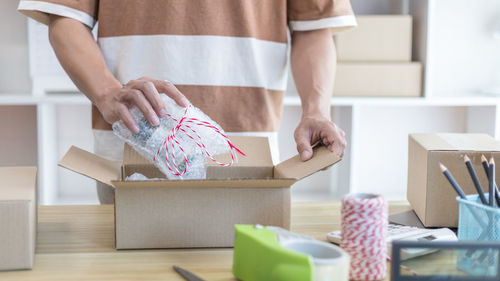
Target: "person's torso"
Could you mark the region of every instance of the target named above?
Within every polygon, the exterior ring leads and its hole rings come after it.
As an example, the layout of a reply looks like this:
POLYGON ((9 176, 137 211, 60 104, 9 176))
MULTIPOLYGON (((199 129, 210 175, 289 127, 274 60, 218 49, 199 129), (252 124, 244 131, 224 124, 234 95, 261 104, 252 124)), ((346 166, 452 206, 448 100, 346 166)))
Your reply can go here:
MULTIPOLYGON (((283 96, 286 89, 288 56, 288 48, 286 0, 260 0, 244 1, 240 0, 192 1, 168 0, 164 1, 114 0, 101 0, 98 9, 98 41, 108 66, 117 79, 124 84, 130 80, 145 76, 172 82, 186 95, 194 105, 200 108, 228 131, 277 131, 279 124, 283 96)), ((98 125, 104 120, 94 120, 94 124, 98 125)), ((94 117, 99 119, 101 114, 96 113, 94 117)))

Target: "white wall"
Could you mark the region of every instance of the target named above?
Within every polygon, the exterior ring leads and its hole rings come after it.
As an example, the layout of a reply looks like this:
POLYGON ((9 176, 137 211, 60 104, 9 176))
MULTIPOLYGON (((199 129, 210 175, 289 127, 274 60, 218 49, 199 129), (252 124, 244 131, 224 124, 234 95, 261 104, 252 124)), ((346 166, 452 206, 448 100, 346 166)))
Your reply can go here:
POLYGON ((431 60, 428 85, 433 95, 446 96, 491 94, 493 92, 500 96, 500 0, 479 0, 475 1, 465 0, 438 0, 430 2, 430 13, 429 48, 428 55, 431 60))
POLYGON ((25 16, 16 11, 19 0, 2 0, 0 6, 0 90, 0 94, 6 93, 13 94, 28 94, 31 90, 31 81, 29 75, 28 48, 27 37, 26 20, 25 16))
MULTIPOLYGON (((91 105, 61 105, 56 108, 57 130, 57 145, 58 151, 57 159, 61 159, 71 146, 76 146, 89 151, 93 151, 93 135, 91 125, 91 105)), ((69 204, 77 202, 81 204, 98 204, 95 180, 89 178, 75 173, 59 166, 57 170, 58 180, 58 196, 60 204, 69 204)))
POLYGON ((355 157, 352 178, 351 191, 356 192, 382 193, 389 199, 406 199, 408 152, 408 134, 415 133, 454 132, 466 132, 466 121, 467 113, 466 108, 460 107, 381 106, 366 106, 359 110, 356 122, 360 129, 355 136, 358 144, 362 141, 362 145, 357 145, 353 152, 355 157))

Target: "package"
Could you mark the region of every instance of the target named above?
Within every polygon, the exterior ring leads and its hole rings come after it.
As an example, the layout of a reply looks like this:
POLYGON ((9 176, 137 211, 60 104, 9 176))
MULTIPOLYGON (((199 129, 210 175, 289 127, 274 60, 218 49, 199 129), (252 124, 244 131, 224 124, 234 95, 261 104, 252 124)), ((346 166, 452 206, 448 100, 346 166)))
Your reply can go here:
POLYGON ((36 238, 37 212, 36 190, 37 174, 37 169, 34 167, 0 167, 0 208, 0 271, 7 270, 31 269, 33 267, 36 238))
POLYGON ((354 29, 339 34, 334 37, 337 51, 337 57, 339 62, 410 62, 412 50, 412 17, 408 15, 364 15, 355 17, 359 25, 354 29))
POLYGON ((128 129, 122 120, 115 122, 112 127, 115 134, 131 146, 144 157, 149 160, 170 179, 206 179, 206 159, 210 159, 215 163, 223 165, 232 165, 236 157, 236 151, 244 154, 231 144, 225 133, 219 125, 199 109, 191 105, 185 108, 177 105, 175 101, 164 94, 160 94, 168 114, 160 120, 160 126, 151 126, 137 106, 134 106, 129 110, 139 128, 139 133, 135 134, 128 129), (232 158, 228 163, 219 163, 212 155, 223 154, 230 151, 232 158))
MULTIPOLYGON (((481 163, 481 155, 485 155, 488 159, 493 156, 497 159, 500 155, 500 143, 490 136, 483 134, 441 134, 410 134, 409 139, 408 170, 408 177, 407 198, 419 218, 426 227, 458 227, 458 204, 456 198, 458 196, 439 168, 440 161, 446 166, 466 194, 477 194, 463 159, 465 153, 470 158, 484 191, 488 192, 488 181, 481 163)), ((496 166, 496 173, 500 172, 496 166)))
MULTIPOLYGON (((115 187, 115 229, 117 249, 214 247, 232 247, 234 239, 234 224, 252 224, 273 225, 285 228, 290 228, 290 186, 298 180, 337 162, 341 159, 323 146, 315 148, 312 160, 303 162, 296 156, 275 166, 272 163, 268 139, 259 137, 230 137, 231 141, 248 155, 240 158, 238 162, 230 168, 208 163, 206 180, 166 180, 164 174, 126 144, 124 151, 124 158, 122 163, 110 161, 73 146, 59 163, 62 166, 115 187), (126 181, 122 180, 135 173, 139 173, 149 178, 163 178, 163 180, 135 181, 126 181)), ((230 159, 230 155, 226 154, 217 157, 223 161, 230 159)))
POLYGON ((415 62, 411 63, 338 63, 335 81, 334 91, 333 96, 349 96, 372 97, 417 97, 421 96, 422 80, 422 64, 415 62))

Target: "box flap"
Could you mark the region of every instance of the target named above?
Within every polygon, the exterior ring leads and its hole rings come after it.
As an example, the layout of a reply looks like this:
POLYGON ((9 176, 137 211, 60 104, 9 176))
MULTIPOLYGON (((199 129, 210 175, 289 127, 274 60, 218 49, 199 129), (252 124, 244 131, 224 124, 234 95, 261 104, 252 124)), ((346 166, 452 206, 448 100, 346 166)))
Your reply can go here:
POLYGON ((8 201, 15 200, 30 201, 34 198, 37 175, 37 167, 0 167, 0 201, 8 201))
POLYGON ((121 163, 116 161, 109 160, 79 148, 72 146, 63 158, 59 163, 60 166, 94 179, 103 183, 113 186, 112 181, 120 178, 119 177, 121 168, 121 163))
POLYGON ((297 155, 289 159, 282 162, 275 167, 274 172, 274 178, 290 178, 301 179, 310 175, 320 170, 330 166, 336 163, 342 159, 334 153, 330 151, 327 147, 321 145, 313 148, 313 156, 310 160, 303 162, 305 161, 300 160, 299 156, 297 155))
POLYGON ((209 187, 226 188, 246 188, 253 187, 276 188, 282 188, 290 186, 297 181, 294 179, 227 179, 222 180, 161 180, 139 181, 112 181, 113 185, 117 188, 129 187, 133 188, 150 187, 204 187, 211 188, 209 187))
POLYGON ((500 143, 490 136, 486 134, 471 134, 449 133, 439 133, 435 134, 411 134, 410 137, 414 138, 421 146, 427 150, 436 151, 436 150, 443 151, 483 151, 500 151, 500 143))

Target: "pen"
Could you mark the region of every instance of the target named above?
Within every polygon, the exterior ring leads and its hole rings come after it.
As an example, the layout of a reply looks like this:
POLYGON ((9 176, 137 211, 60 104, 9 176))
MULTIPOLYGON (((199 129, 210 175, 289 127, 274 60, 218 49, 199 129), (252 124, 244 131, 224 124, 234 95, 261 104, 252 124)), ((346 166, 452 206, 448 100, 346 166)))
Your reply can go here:
POLYGON ((490 206, 494 206, 495 188, 495 163, 493 157, 490 158, 489 167, 489 204, 490 206))
POLYGON ((488 202, 485 196, 482 188, 479 181, 476 173, 473 167, 469 157, 466 154, 464 157, 464 161, 466 165, 473 182, 474 186, 476 189, 480 198, 481 202, 486 205, 488 204, 488 202))
MULTIPOLYGON (((486 175, 489 180, 489 165, 487 160, 485 156, 483 154, 481 157, 481 161, 486 175)), ((498 206, 500 206, 500 193, 496 184, 497 183, 494 183, 495 189, 495 198, 498 206)))
POLYGON ((448 180, 457 193, 462 199, 467 200, 466 195, 450 173, 445 166, 441 163, 439 163, 440 167, 442 172, 448 180))
MULTIPOLYGON (((446 167, 441 163, 439 163, 440 167, 441 170, 448 180, 459 196, 464 200, 468 200, 465 194, 446 167)), ((479 238, 479 240, 486 238, 488 234, 487 230, 485 229, 489 226, 487 224, 485 225, 481 218, 471 206, 467 206, 471 214, 477 222, 482 228, 483 230, 479 238)), ((470 249, 469 250, 465 252, 467 257, 471 258, 475 251, 470 249)))

